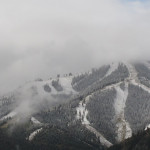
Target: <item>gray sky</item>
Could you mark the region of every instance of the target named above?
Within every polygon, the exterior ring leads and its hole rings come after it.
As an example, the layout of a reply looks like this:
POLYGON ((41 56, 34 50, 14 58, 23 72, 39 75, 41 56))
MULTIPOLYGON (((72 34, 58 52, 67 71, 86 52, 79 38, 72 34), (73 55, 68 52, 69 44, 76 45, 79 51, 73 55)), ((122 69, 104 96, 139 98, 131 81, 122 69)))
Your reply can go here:
POLYGON ((122 60, 149 59, 150 49, 150 3, 147 1, 143 2, 134 0, 130 1, 118 0, 27 0, 23 1, 19 0, 0 0, 0 70, 0 94, 13 89, 25 82, 39 77, 44 78, 48 78, 57 74, 58 73, 79 72, 87 70, 93 67, 100 66, 102 63, 111 61, 122 60))

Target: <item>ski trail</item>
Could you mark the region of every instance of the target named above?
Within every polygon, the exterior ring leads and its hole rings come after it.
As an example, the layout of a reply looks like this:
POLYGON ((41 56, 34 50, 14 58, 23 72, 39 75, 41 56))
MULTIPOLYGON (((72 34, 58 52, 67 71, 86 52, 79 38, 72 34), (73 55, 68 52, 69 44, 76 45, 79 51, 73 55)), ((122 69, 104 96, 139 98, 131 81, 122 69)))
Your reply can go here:
POLYGON ((88 103, 91 96, 92 95, 88 96, 85 100, 85 104, 82 100, 79 104, 79 107, 76 108, 77 114, 77 116, 76 116, 78 120, 81 120, 82 124, 85 124, 86 125, 91 123, 87 120, 88 109, 87 111, 86 106, 87 102, 88 103))
POLYGON ((113 72, 117 69, 119 64, 117 63, 112 63, 110 66, 109 70, 108 71, 104 77, 106 77, 112 74, 112 72, 113 72))
POLYGON ((11 119, 17 115, 17 112, 15 111, 13 111, 11 112, 5 116, 0 119, 0 121, 3 121, 7 119, 11 118, 11 119))
POLYGON ((150 88, 142 84, 138 78, 138 74, 134 66, 129 64, 126 65, 129 71, 130 76, 129 79, 130 81, 133 85, 141 87, 141 88, 149 93, 150 93, 150 88))
POLYGON ((91 126, 90 127, 90 123, 87 118, 88 113, 88 109, 87 111, 86 106, 90 99, 92 95, 90 95, 86 97, 85 100, 84 100, 80 102, 78 107, 76 108, 77 114, 76 118, 79 120, 81 120, 81 123, 91 132, 95 134, 97 138, 99 138, 100 141, 102 145, 109 147, 112 146, 112 143, 111 143, 100 133, 94 128, 91 126))
POLYGON ((117 141, 119 141, 119 142, 132 136, 132 131, 129 124, 125 119, 124 114, 124 110, 126 102, 128 95, 128 83, 126 83, 125 86, 125 90, 123 91, 120 87, 120 86, 115 87, 115 89, 117 93, 114 103, 115 113, 116 113, 115 118, 117 130, 118 138, 117 136, 117 141))
POLYGON ((33 123, 39 125, 43 124, 35 118, 33 117, 31 117, 32 124, 33 123))
POLYGON ((41 128, 36 130, 30 134, 28 140, 31 141, 32 141, 37 134, 41 131, 42 131, 43 128, 41 128))
MULTIPOLYGON (((138 74, 134 66, 133 66, 129 64, 125 65, 127 66, 130 74, 130 81, 132 84, 141 88, 149 93, 150 93, 150 88, 142 84, 141 83, 139 79, 138 78, 138 74)), ((146 131, 149 127, 150 129, 150 124, 146 126, 145 129, 146 131)), ((148 66, 146 66, 150 69, 150 65, 149 68, 148 66)), ((146 63, 145 65, 147 65, 146 63)))
POLYGON ((94 128, 92 126, 88 125, 86 125, 86 128, 90 131, 95 134, 97 138, 99 138, 101 144, 107 147, 111 147, 112 145, 112 143, 111 143, 100 133, 94 128))

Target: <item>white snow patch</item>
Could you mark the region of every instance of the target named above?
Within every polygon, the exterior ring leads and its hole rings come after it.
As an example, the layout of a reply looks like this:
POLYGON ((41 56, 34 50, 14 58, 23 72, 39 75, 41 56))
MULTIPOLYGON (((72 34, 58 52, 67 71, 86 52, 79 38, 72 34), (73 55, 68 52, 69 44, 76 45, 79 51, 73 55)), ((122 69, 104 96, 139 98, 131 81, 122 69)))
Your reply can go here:
POLYGON ((141 87, 141 88, 149 93, 150 93, 150 88, 140 83, 139 79, 138 78, 138 74, 135 68, 133 68, 135 67, 129 64, 127 64, 128 69, 130 74, 130 82, 134 85, 141 87))
POLYGON ((97 138, 99 138, 100 141, 102 145, 106 146, 107 147, 113 146, 112 145, 112 143, 111 143, 101 134, 94 128, 89 125, 86 125, 86 128, 90 131, 95 134, 97 138))
POLYGON ((47 99, 51 100, 52 97, 53 99, 52 95, 65 94, 67 95, 72 94, 77 94, 77 93, 72 87, 72 80, 73 76, 69 76, 67 77, 60 77, 59 80, 60 85, 63 87, 63 91, 58 92, 52 85, 52 82, 53 80, 42 81, 38 82, 36 81, 25 84, 24 86, 18 89, 18 91, 21 95, 22 98, 26 97, 31 98, 34 93, 34 89, 36 93, 37 91, 37 96, 35 93, 36 98, 43 100, 41 99, 47 99), (44 85, 48 85, 51 89, 51 92, 46 92, 44 89, 44 85), (33 91, 32 89, 33 87, 33 91))
POLYGON ((117 93, 114 103, 115 113, 116 124, 118 137, 117 138, 118 141, 121 141, 128 138, 132 136, 132 131, 129 124, 125 119, 124 114, 124 108, 126 107, 125 103, 126 105, 126 101, 128 96, 128 83, 126 83, 125 86, 125 90, 123 91, 120 87, 120 86, 115 87, 115 89, 117 93))
POLYGON ((145 131, 149 129, 150 129, 150 124, 145 127, 145 131))
POLYGON ((38 129, 31 133, 28 139, 30 140, 28 141, 32 141, 37 134, 41 131, 42 131, 43 128, 39 128, 41 129, 38 129))
POLYGON ((146 130, 150 129, 150 124, 146 126, 145 129, 146 130))
POLYGON ((129 73, 129 80, 135 80, 136 83, 138 80, 138 76, 137 78, 138 74, 134 66, 128 63, 125 63, 126 67, 127 66, 129 73))
POLYGON ((108 71, 105 76, 106 77, 112 74, 112 72, 114 72, 117 68, 118 70, 118 63, 112 63, 110 66, 109 70, 108 71))
POLYGON ((76 108, 77 114, 76 118, 79 120, 81 120, 82 124, 85 125, 86 128, 91 132, 95 134, 97 138, 99 138, 100 141, 102 145, 104 145, 108 147, 112 146, 112 142, 111 144, 108 140, 106 140, 104 136, 97 131, 96 129, 91 126, 90 127, 90 123, 87 118, 88 112, 87 108, 86 110, 86 105, 89 101, 92 95, 90 95, 86 97, 85 100, 80 102, 78 107, 76 108))
POLYGON ((88 112, 87 108, 86 110, 86 105, 88 102, 90 98, 90 96, 89 96, 85 99, 85 103, 82 102, 82 100, 79 104, 79 107, 76 108, 77 114, 77 116, 76 116, 78 120, 80 119, 82 123, 83 124, 87 125, 90 124, 90 123, 87 118, 88 112))
POLYGON ((69 77, 65 77, 59 78, 59 82, 60 84, 63 88, 64 93, 67 94, 73 93, 76 94, 77 92, 73 89, 72 84, 72 82, 73 76, 67 76, 69 77))
POLYGON ((39 122, 36 118, 32 117, 31 116, 31 121, 35 124, 41 124, 41 122, 39 122))
POLYGON ((149 88, 146 86, 140 83, 139 83, 132 81, 132 85, 133 83, 134 85, 139 87, 148 92, 149 94, 150 92, 150 88, 149 88))
POLYGON ((5 116, 0 119, 0 121, 2 121, 6 119, 15 117, 17 114, 17 112, 13 111, 11 112, 5 116))

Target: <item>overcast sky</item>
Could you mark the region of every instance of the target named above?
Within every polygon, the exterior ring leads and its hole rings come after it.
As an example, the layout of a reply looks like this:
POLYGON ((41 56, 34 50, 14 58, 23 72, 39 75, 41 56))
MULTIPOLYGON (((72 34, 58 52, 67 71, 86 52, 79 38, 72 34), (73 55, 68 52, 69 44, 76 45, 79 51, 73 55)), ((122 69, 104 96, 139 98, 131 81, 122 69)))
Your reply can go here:
POLYGON ((54 76, 58 73, 62 74, 70 72, 81 72, 100 65, 105 62, 125 59, 129 60, 138 59, 149 59, 150 55, 150 2, 145 0, 138 1, 134 0, 24 0, 0 0, 0 94, 13 89, 27 81, 32 80, 39 77, 43 78, 47 78, 54 76))

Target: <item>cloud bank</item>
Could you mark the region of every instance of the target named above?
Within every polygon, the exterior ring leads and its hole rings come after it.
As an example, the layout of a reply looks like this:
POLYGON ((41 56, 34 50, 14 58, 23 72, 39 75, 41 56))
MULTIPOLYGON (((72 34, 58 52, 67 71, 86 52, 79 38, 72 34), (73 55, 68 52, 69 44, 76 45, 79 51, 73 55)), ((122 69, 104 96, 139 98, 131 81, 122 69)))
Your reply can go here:
POLYGON ((0 25, 0 84, 0 94, 13 89, 25 82, 39 77, 48 78, 54 76, 58 73, 62 74, 70 72, 81 72, 100 65, 105 62, 122 60, 126 60, 149 59, 150 49, 150 6, 150 2, 146 1, 145 2, 133 0, 132 1, 116 0, 68 0, 38 0, 28 0, 24 1, 14 0, 1 0, 0 11, 0 16, 1 20, 0 25))

